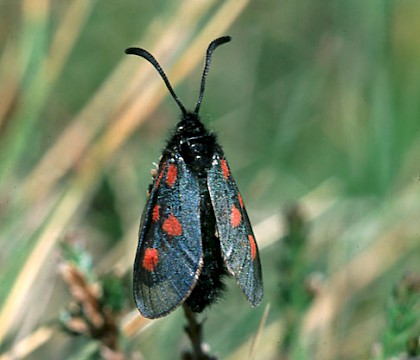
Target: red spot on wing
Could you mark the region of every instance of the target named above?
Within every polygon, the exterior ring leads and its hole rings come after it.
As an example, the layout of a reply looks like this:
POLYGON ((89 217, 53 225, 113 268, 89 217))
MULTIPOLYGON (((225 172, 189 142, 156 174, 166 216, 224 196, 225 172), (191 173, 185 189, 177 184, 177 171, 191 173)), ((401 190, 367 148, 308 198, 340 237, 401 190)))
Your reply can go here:
POLYGON ((225 159, 222 159, 220 160, 223 173, 224 176, 227 181, 228 179, 230 174, 229 169, 227 163, 225 159))
POLYGON ((157 189, 163 176, 165 165, 166 167, 166 163, 165 161, 162 165, 162 169, 159 173, 155 186, 157 189))
POLYGON ((233 227, 238 227, 241 222, 242 216, 240 210, 233 205, 232 207, 231 214, 231 223, 233 227))
POLYGON ((252 235, 248 235, 249 243, 250 241, 251 252, 251 256, 252 260, 254 260, 257 253, 257 248, 255 240, 253 236, 252 235))
POLYGON ((166 183, 171 187, 173 186, 176 181, 177 177, 177 169, 176 165, 172 164, 170 164, 168 170, 166 179, 166 183))
POLYGON ((159 206, 157 205, 155 205, 152 212, 152 219, 155 223, 156 222, 159 220, 159 206))
POLYGON ((182 226, 178 219, 172 214, 170 214, 169 218, 168 218, 164 221, 162 226, 163 230, 171 236, 178 236, 182 235, 182 230, 183 232, 182 226))
POLYGON ((143 259, 142 265, 144 269, 150 272, 153 272, 155 268, 159 261, 159 253, 157 249, 151 248, 146 248, 143 259))
POLYGON ((240 205, 241 208, 244 208, 244 205, 242 197, 240 193, 238 193, 238 198, 240 205))

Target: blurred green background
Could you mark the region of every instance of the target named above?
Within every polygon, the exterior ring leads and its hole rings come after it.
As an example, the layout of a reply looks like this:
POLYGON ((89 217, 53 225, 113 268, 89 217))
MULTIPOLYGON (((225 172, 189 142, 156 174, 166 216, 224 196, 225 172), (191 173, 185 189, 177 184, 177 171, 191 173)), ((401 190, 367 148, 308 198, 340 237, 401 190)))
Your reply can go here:
POLYGON ((265 290, 263 305, 252 310, 233 280, 229 282, 224 298, 205 313, 204 337, 212 352, 224 359, 261 359, 383 359, 404 354, 410 341, 418 342, 420 330, 418 291, 420 242, 420 4, 417 0, 293 1, 202 0, 170 1, 102 1, 0 0, 0 359, 82 359, 99 357, 90 344, 101 345, 85 336, 71 336, 56 326, 61 313, 73 300, 58 271, 65 260, 58 244, 77 237, 93 260, 90 270, 98 279, 109 273, 121 278, 123 305, 117 320, 120 352, 133 359, 175 359, 189 344, 183 329, 185 319, 181 309, 160 320, 129 325, 139 316, 131 299, 131 270, 137 242, 137 229, 153 167, 180 113, 154 69, 142 59, 124 56, 125 47, 142 46, 154 54, 164 68, 181 99, 189 109, 195 104, 207 44, 217 36, 231 34, 233 41, 215 52, 201 112, 204 123, 217 133, 244 198, 261 252, 265 290), (260 321, 268 303, 270 307, 266 321, 260 321), (416 279, 406 286, 408 273, 416 279))

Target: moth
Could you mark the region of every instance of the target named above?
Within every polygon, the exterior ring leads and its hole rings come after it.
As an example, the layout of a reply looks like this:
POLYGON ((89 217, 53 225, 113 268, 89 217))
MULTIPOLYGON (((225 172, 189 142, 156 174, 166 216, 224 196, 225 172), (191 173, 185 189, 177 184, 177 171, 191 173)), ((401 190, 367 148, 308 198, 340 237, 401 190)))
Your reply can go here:
POLYGON ((223 290, 223 277, 229 274, 235 277, 238 284, 253 307, 261 302, 263 295, 262 273, 258 248, 242 197, 236 185, 224 153, 216 138, 215 134, 207 130, 200 119, 199 112, 204 93, 206 80, 214 50, 219 46, 230 41, 231 37, 225 36, 216 39, 208 46, 198 99, 194 111, 188 111, 174 91, 166 75, 157 61, 148 51, 140 48, 129 48, 124 52, 142 57, 152 64, 160 75, 173 98, 181 110, 181 117, 164 149, 151 187, 149 196, 141 219, 138 245, 134 264, 133 283, 134 297, 136 305, 143 316, 152 319, 166 315, 182 304, 187 305, 193 312, 201 312, 218 298, 223 290))

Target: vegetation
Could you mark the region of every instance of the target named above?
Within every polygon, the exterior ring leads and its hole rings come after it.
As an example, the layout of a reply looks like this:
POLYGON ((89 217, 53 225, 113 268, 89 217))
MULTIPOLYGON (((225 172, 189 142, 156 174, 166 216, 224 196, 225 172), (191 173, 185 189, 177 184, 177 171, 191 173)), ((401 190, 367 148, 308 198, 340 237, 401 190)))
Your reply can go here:
POLYGON ((230 281, 223 299, 200 317, 204 339, 212 356, 225 359, 404 359, 419 356, 420 316, 418 288, 420 245, 420 3, 414 0, 336 1, 265 1, 233 0, 125 2, 74 0, 70 2, 1 0, 0 13, 0 359, 119 359, 157 359, 180 358, 191 345, 184 330, 187 320, 181 309, 155 322, 140 317, 131 298, 131 270, 136 247, 138 224, 151 178, 150 171, 180 113, 161 80, 147 62, 123 55, 125 47, 140 46, 150 50, 163 66, 184 103, 192 106, 196 101, 206 46, 216 37, 229 34, 234 40, 214 56, 201 112, 206 125, 218 133, 255 228, 263 266, 265 297, 262 306, 252 310, 236 285, 230 281))

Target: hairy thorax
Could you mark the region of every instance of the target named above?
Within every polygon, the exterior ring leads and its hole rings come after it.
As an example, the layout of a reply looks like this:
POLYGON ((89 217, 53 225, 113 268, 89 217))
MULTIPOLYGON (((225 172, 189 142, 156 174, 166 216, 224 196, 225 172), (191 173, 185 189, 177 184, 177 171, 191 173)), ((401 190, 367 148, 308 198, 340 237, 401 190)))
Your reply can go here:
POLYGON ((197 114, 191 113, 187 113, 178 124, 172 137, 168 145, 167 149, 174 154, 176 153, 180 154, 189 168, 193 171, 201 178, 206 176, 207 170, 211 167, 212 157, 214 153, 215 147, 218 147, 215 135, 207 130, 199 120, 197 114))

